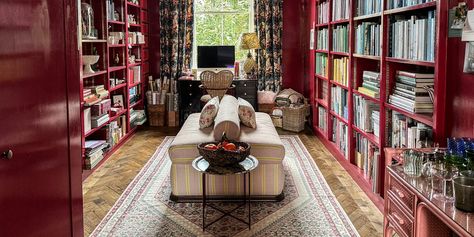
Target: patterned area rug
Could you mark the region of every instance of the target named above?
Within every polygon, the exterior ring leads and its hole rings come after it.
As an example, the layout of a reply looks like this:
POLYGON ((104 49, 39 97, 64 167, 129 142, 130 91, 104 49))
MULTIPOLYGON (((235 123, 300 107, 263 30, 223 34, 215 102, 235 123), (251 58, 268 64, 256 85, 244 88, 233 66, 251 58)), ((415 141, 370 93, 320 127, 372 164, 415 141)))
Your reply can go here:
MULTIPOLYGON (((250 231, 245 225, 230 217, 226 217, 207 228, 206 232, 202 232, 202 216, 200 203, 176 203, 168 199, 171 191, 169 176, 171 163, 168 157, 167 150, 174 137, 167 137, 157 150, 154 155, 128 187, 106 216, 90 236, 98 236, 224 236, 359 236, 354 227, 336 199, 318 168, 298 136, 281 136, 286 150, 286 156, 284 160, 285 182, 285 199, 280 202, 258 202, 252 203, 252 226, 250 231)), ((219 216, 219 212, 209 209, 206 221, 211 221, 219 216)), ((247 215, 245 207, 237 210, 236 215, 244 217, 247 215)), ((232 209, 234 205, 222 203, 220 208, 232 209)))

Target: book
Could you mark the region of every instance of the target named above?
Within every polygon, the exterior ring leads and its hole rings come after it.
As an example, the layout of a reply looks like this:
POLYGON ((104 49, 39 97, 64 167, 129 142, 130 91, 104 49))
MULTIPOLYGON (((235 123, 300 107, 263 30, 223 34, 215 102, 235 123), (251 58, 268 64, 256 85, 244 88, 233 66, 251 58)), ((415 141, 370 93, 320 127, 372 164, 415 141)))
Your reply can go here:
POLYGON ((332 13, 332 19, 333 21, 344 20, 349 18, 349 13, 351 9, 350 10, 349 3, 351 1, 347 0, 333 0, 332 13))
POLYGON ((333 36, 332 41, 333 51, 338 52, 348 53, 349 51, 349 29, 347 24, 345 25, 337 25, 333 30, 333 36))
POLYGON ((348 119, 348 91, 342 88, 337 86, 333 86, 332 88, 331 86, 331 110, 338 115, 346 119, 348 119))
POLYGON ((318 106, 318 124, 317 126, 323 131, 327 131, 327 112, 325 108, 320 106, 318 106))
POLYGON ((322 28, 318 30, 317 35, 317 46, 316 48, 320 50, 329 50, 328 41, 328 28, 322 28))
POLYGON ((331 139, 335 144, 339 151, 344 155, 345 159, 349 159, 348 138, 348 126, 334 117, 332 117, 333 122, 332 124, 333 126, 331 139))
POLYGON ((365 177, 369 179, 372 185, 372 190, 375 194, 380 192, 378 187, 380 182, 379 177, 379 159, 380 153, 378 148, 362 135, 358 133, 355 133, 355 149, 356 165, 362 170, 365 177))
POLYGON ((329 1, 325 1, 327 2, 322 2, 322 3, 318 5, 318 18, 317 20, 318 24, 322 24, 329 23, 329 1))
POLYGON ((349 86, 349 78, 348 74, 349 70, 349 59, 346 57, 343 57, 339 58, 335 58, 333 61, 333 80, 338 83, 345 86, 349 86))
POLYGON ((381 12, 382 1, 380 0, 359 0, 357 1, 356 10, 356 14, 357 16, 361 16, 373 14, 381 12))
POLYGON ((356 26, 355 33, 355 54, 367 55, 380 56, 380 30, 381 28, 379 23, 369 22, 362 22, 356 26))
POLYGON ((371 90, 364 87, 360 87, 358 88, 358 92, 359 92, 365 95, 375 98, 379 98, 379 92, 376 92, 371 90))
POLYGON ((317 53, 316 55, 315 64, 316 70, 315 68, 316 74, 317 74, 321 76, 327 77, 328 73, 328 58, 327 54, 321 53, 317 53))
POLYGON ((432 128, 422 123, 409 118, 401 114, 394 111, 392 112, 391 125, 391 132, 390 143, 392 147, 397 148, 418 148, 431 147, 433 144, 433 132, 432 128))
MULTIPOLYGON (((366 99, 359 95, 354 94, 353 97, 353 107, 354 121, 354 125, 361 130, 368 133, 372 133, 374 132, 374 128, 373 124, 374 124, 372 113, 376 111, 378 112, 379 108, 378 105, 371 101, 366 99)), ((374 121, 377 125, 380 121, 374 121)))
POLYGON ((394 9, 399 8, 421 4, 426 3, 434 1, 432 0, 394 0, 388 0, 387 7, 389 9, 394 9))

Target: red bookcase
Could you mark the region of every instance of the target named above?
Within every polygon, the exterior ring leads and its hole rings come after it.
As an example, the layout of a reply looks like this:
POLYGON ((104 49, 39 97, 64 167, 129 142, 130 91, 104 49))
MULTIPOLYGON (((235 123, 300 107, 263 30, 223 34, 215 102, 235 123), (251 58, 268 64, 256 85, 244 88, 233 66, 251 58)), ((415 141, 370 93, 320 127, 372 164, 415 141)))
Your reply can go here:
POLYGON ((411 119, 421 122, 433 128, 434 140, 444 146, 445 140, 446 83, 447 53, 447 14, 448 0, 440 0, 402 8, 388 9, 388 0, 381 0, 381 11, 370 15, 356 16, 357 0, 349 1, 349 19, 331 21, 334 0, 310 0, 309 15, 309 30, 314 38, 314 46, 310 48, 308 57, 309 63, 308 73, 311 90, 310 96, 313 110, 313 129, 320 139, 379 209, 383 210, 383 201, 384 179, 385 170, 383 148, 390 145, 388 141, 390 136, 391 128, 390 124, 392 110, 400 113, 411 119), (435 10, 436 15, 435 54, 433 62, 409 60, 390 57, 390 23, 396 15, 402 15, 423 14, 429 10, 435 10), (410 113, 389 104, 388 99, 393 90, 396 78, 396 72, 400 70, 406 70, 416 72, 429 72, 435 74, 435 86, 434 113, 430 115, 410 113), (359 134, 366 139, 381 152, 378 158, 379 169, 376 175, 379 181, 377 187, 372 187, 372 182, 356 164, 355 150, 356 146, 356 139, 355 134, 359 134), (380 112, 379 137, 375 136, 371 133, 367 133, 357 127, 354 122, 354 113, 353 109, 354 95, 359 95, 375 104, 380 112), (359 22, 376 22, 380 24, 380 35, 379 56, 355 54, 355 41, 356 27, 359 22), (367 70, 379 72, 380 78, 380 93, 379 98, 373 98, 359 93, 357 89, 362 84, 362 72, 367 70), (331 109, 331 87, 340 87, 347 91, 347 118, 343 117, 331 109), (333 52, 333 31, 339 25, 346 25, 349 29, 349 53, 333 52), (335 120, 347 125, 348 136, 347 141, 347 156, 332 140, 332 126, 335 120), (334 59, 346 57, 349 63, 348 78, 348 86, 335 82, 333 69, 334 59), (328 56, 327 77, 316 73, 316 66, 319 62, 317 54, 323 54, 328 56), (329 18, 329 23, 318 23, 318 4, 329 2, 328 14, 329 18), (327 40, 329 45, 329 49, 318 49, 318 32, 322 29, 328 29, 327 40), (326 129, 320 129, 318 108, 325 108, 326 129), (379 190, 380 195, 373 192, 374 188, 379 190), (326 94, 322 95, 323 90, 327 90, 326 94))
POLYGON ((144 97, 147 78, 149 74, 148 31, 149 28, 147 0, 139 0, 139 4, 132 3, 127 0, 113 0, 115 8, 119 13, 119 19, 115 19, 111 20, 107 15, 108 9, 108 1, 102 0, 81 0, 91 5, 94 11, 94 24, 98 34, 97 39, 89 40, 82 39, 81 34, 79 36, 81 51, 81 55, 85 55, 92 54, 95 50, 100 57, 95 74, 84 74, 82 63, 79 65, 81 69, 81 120, 84 121, 84 111, 87 107, 84 102, 82 91, 86 86, 92 86, 103 85, 109 93, 108 98, 112 99, 113 95, 122 95, 124 108, 116 114, 109 113, 109 119, 106 123, 87 132, 85 131, 84 122, 82 122, 82 154, 83 164, 85 161, 85 149, 84 145, 86 140, 99 139, 105 139, 105 135, 102 129, 113 121, 120 120, 123 115, 125 119, 125 133, 115 145, 105 154, 103 159, 92 169, 89 170, 83 169, 83 181, 109 158, 136 130, 137 126, 131 124, 130 118, 132 109, 144 109, 144 97), (131 32, 141 32, 144 36, 145 44, 133 43, 128 40, 131 32), (124 36, 122 42, 111 42, 108 40, 109 32, 122 32, 124 36), (140 80, 133 81, 133 73, 128 73, 132 68, 140 65, 140 80), (130 89, 137 88, 138 98, 130 103, 130 89), (110 79, 114 78, 123 79, 125 82, 112 85, 110 79), (129 13, 135 15, 136 22, 130 22, 128 17, 129 13), (130 55, 134 55, 140 59, 133 62, 128 60, 130 55))

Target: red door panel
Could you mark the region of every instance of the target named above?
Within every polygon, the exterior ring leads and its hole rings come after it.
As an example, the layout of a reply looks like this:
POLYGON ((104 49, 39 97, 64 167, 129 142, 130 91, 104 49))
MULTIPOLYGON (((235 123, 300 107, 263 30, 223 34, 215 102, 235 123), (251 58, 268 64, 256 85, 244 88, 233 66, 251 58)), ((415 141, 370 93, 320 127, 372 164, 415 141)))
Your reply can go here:
POLYGON ((69 59, 67 53, 74 52, 67 49, 65 28, 66 20, 64 8, 66 0, 1 0, 0 5, 0 65, 0 154, 10 149, 14 152, 11 160, 0 159, 0 236, 73 236, 72 217, 72 194, 71 183, 71 170, 70 159, 76 156, 70 154, 70 131, 68 99, 67 66, 69 59))

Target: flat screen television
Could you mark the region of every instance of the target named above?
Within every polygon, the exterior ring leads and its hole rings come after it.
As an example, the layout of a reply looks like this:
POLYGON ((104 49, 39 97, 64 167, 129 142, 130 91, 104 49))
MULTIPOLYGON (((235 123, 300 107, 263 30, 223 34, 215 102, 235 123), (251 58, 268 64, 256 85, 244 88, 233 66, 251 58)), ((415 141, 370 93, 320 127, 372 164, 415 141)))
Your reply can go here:
POLYGON ((234 66, 235 58, 235 46, 198 46, 198 68, 231 68, 234 66))

